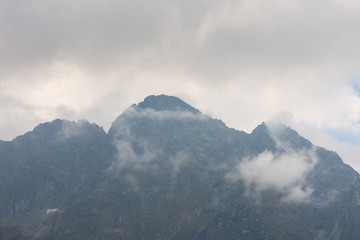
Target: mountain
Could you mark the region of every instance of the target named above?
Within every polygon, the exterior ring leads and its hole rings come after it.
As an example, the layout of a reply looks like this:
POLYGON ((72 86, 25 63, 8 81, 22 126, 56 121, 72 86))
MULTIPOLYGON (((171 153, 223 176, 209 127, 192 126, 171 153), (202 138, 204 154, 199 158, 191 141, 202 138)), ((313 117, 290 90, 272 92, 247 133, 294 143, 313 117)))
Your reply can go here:
POLYGON ((359 174, 349 166, 334 152, 315 146, 292 129, 279 123, 262 123, 250 133, 228 128, 221 120, 213 119, 176 97, 161 95, 146 97, 143 102, 131 106, 114 120, 107 134, 101 127, 83 120, 76 122, 58 119, 38 126, 33 130, 10 141, 0 141, 0 239, 216 239, 360 239, 360 183, 359 174))

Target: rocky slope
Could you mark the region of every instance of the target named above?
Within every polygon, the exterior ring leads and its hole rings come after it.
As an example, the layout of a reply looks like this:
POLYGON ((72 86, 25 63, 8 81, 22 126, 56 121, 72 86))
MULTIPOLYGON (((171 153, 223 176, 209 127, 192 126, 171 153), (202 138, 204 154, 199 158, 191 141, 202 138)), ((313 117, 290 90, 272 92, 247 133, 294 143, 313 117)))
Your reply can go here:
POLYGON ((360 183, 358 173, 344 163, 336 153, 315 146, 291 129, 281 124, 261 124, 250 134, 228 128, 222 121, 210 118, 176 97, 162 95, 148 97, 142 102, 130 107, 114 121, 108 133, 98 126, 85 121, 73 122, 62 120, 41 124, 33 130, 8 142, 0 141, 0 239, 249 239, 359 239, 360 209, 360 183))

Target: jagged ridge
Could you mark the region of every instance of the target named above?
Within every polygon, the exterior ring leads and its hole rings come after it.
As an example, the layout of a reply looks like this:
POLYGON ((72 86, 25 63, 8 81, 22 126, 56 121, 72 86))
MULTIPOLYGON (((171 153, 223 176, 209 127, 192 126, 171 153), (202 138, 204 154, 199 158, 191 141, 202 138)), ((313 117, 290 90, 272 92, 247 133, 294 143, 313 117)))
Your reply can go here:
POLYGON ((309 151, 314 148, 318 159, 316 165, 302 181, 312 188, 312 201, 297 203, 283 201, 284 191, 269 188, 254 195, 251 191, 259 191, 241 178, 230 181, 229 174, 238 169, 243 161, 257 161, 261 153, 268 152, 266 156, 279 156, 288 150, 279 148, 267 124, 261 124, 250 134, 228 128, 221 121, 205 117, 197 110, 176 97, 162 95, 148 97, 134 109, 141 114, 124 114, 117 118, 108 134, 96 125, 85 122, 76 123, 60 120, 40 125, 31 132, 10 142, 0 142, 0 237, 6 239, 240 239, 328 239, 335 235, 338 239, 356 239, 360 232, 356 227, 359 208, 357 197, 360 193, 358 174, 343 162, 337 154, 314 146, 291 129, 285 127, 277 137, 288 144, 291 153, 304 150, 309 151), (165 112, 165 117, 157 112, 153 118, 147 115, 157 111, 165 112), (345 224, 338 224, 341 219, 345 224))

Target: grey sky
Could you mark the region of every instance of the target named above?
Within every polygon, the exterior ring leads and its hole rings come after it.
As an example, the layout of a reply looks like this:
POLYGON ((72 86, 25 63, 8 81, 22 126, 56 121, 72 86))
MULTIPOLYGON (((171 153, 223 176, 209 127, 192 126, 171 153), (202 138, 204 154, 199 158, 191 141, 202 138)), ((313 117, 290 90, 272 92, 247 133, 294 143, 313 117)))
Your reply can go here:
POLYGON ((0 8, 0 139, 8 140, 31 129, 41 122, 62 118, 71 120, 86 119, 108 128, 115 117, 133 103, 140 102, 146 95, 163 93, 178 96, 211 116, 223 119, 230 127, 250 131, 258 124, 273 117, 287 120, 289 124, 316 144, 338 151, 345 161, 358 168, 360 128, 360 97, 358 92, 360 83, 360 43, 360 2, 353 0, 242 0, 235 1, 221 0, 153 0, 102 0, 68 0, 58 1, 36 0, 1 0, 0 8), (347 133, 351 133, 351 138, 342 137, 347 133), (343 139, 355 139, 345 143, 343 139))

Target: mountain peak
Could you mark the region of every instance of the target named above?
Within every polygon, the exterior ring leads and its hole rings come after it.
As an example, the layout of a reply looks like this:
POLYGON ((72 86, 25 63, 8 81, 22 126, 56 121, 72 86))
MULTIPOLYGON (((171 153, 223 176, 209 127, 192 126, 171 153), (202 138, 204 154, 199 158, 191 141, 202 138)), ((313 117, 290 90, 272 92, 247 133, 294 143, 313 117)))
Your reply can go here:
POLYGON ((95 123, 91 123, 86 120, 71 121, 63 119, 56 119, 50 122, 42 123, 37 126, 31 131, 28 132, 23 135, 16 137, 14 140, 15 143, 20 144, 26 142, 41 142, 42 145, 45 142, 49 142, 60 141, 68 139, 77 136, 84 136, 84 138, 94 135, 98 136, 104 134, 105 134, 104 130, 95 123))
POLYGON ((200 111, 191 106, 180 99, 176 97, 173 96, 163 95, 164 94, 156 96, 155 95, 151 95, 145 98, 143 102, 139 103, 138 106, 140 108, 145 109, 149 108, 158 111, 186 111, 194 113, 200 113, 200 111))
POLYGON ((131 107, 114 121, 107 135, 99 126, 85 121, 76 122, 57 119, 52 122, 41 124, 32 131, 9 142, 0 142, 0 239, 57 239, 107 239, 196 239, 200 240, 233 239, 339 239, 360 240, 360 185, 358 173, 349 166, 344 164, 337 154, 314 146, 292 129, 284 125, 262 123, 250 134, 231 129, 219 120, 206 116, 176 97, 161 95, 147 97, 140 103, 131 107))

